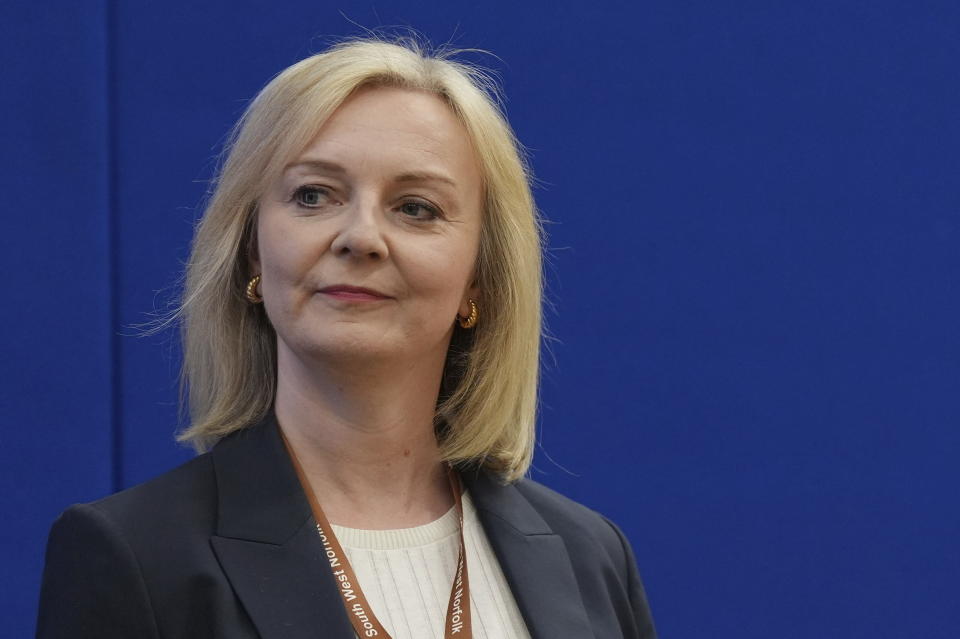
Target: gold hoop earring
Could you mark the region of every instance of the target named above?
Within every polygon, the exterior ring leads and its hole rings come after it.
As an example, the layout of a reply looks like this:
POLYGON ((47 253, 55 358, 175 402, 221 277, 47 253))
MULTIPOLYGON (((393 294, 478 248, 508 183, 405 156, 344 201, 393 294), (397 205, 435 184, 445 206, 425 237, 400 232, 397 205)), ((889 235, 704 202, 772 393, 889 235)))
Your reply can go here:
POLYGON ((257 287, 261 280, 261 276, 258 274, 250 280, 246 288, 246 297, 249 302, 253 304, 257 304, 263 302, 263 297, 257 294, 257 287))
POLYGON ((474 300, 469 299, 471 310, 469 316, 463 317, 457 314, 457 321, 462 328, 467 329, 473 328, 476 324, 478 319, 478 307, 474 300))

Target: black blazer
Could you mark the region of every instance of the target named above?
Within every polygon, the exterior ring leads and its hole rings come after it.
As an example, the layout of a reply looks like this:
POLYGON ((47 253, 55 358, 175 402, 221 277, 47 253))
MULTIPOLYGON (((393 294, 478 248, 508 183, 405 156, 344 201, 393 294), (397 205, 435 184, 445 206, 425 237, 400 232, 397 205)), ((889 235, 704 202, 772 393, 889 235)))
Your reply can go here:
MULTIPOLYGON (((48 542, 39 611, 38 639, 82 638, 353 639, 354 635, 314 525, 311 511, 284 447, 272 411, 259 424, 224 437, 214 449, 153 480, 92 503, 70 506, 53 524, 48 542)), ((505 487, 483 470, 462 475, 533 639, 575 639, 655 638, 655 631, 632 551, 620 530, 602 516, 529 479, 505 487)))

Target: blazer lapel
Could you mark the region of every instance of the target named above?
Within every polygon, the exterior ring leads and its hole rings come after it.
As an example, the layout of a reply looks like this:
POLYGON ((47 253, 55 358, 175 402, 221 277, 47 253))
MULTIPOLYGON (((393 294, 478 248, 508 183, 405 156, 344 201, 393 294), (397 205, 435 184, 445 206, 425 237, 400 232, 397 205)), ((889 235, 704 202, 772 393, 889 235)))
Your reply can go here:
POLYGON ((354 635, 320 542, 309 506, 280 437, 272 409, 259 424, 232 434, 217 444, 212 453, 219 495, 218 526, 211 543, 221 565, 262 639, 353 639, 354 635))
MULTIPOLYGON (((279 434, 274 414, 271 409, 260 423, 234 433, 217 443, 212 452, 219 498, 217 531, 210 542, 224 571, 263 639, 351 639, 355 637, 320 542, 310 508, 279 434)), ((498 558, 533 639, 564 637, 589 638, 593 635, 565 544, 514 485, 502 485, 487 471, 462 472, 485 531, 498 558)))
POLYGON ((526 498, 512 485, 502 485, 486 471, 462 472, 464 482, 469 490, 484 529, 496 554, 533 639, 553 639, 560 637, 590 638, 594 637, 565 544, 560 536, 555 534, 526 498))

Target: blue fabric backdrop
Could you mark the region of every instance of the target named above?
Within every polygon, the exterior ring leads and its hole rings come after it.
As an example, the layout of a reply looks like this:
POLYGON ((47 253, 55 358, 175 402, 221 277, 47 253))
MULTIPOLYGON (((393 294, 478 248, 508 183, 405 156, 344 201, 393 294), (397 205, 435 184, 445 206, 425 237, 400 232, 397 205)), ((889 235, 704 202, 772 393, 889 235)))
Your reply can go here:
POLYGON ((46 532, 55 516, 71 502, 88 501, 162 473, 192 454, 175 445, 177 346, 174 332, 141 339, 133 328, 171 296, 220 142, 248 101, 273 74, 336 37, 383 25, 411 25, 434 41, 488 49, 500 57, 474 56, 501 74, 510 119, 530 152, 539 183, 535 196, 549 221, 550 340, 543 373, 541 443, 533 476, 619 521, 633 542, 662 637, 954 637, 960 624, 958 471, 960 350, 958 149, 960 145, 960 13, 955 2, 501 2, 472 3, 252 1, 7 3, 0 8, 0 183, 6 204, 0 241, 6 299, 0 373, 5 422, 0 436, 1 608, 5 637, 32 633, 46 532))

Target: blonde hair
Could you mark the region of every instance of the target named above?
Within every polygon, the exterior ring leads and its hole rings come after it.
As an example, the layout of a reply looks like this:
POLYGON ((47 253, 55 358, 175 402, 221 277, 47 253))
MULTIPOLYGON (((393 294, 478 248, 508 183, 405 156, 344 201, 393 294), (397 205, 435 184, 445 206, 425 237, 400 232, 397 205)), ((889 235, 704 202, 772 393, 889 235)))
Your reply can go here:
POLYGON ((271 408, 276 389, 276 335, 261 305, 251 305, 244 297, 250 273, 247 255, 255 241, 257 200, 290 161, 299 156, 334 110, 359 87, 375 84, 422 90, 441 97, 464 124, 476 150, 484 180, 484 206, 476 278, 480 294, 480 322, 470 331, 455 326, 433 423, 445 461, 484 465, 508 482, 521 478, 530 466, 534 446, 542 314, 542 224, 530 190, 531 175, 520 146, 502 112, 495 82, 480 68, 451 59, 462 51, 442 50, 430 54, 413 38, 364 37, 345 40, 282 71, 257 95, 232 130, 203 216, 197 227, 186 272, 183 296, 175 314, 180 318, 183 349, 181 400, 187 395, 191 425, 177 436, 202 452, 225 435, 259 421, 271 408))

